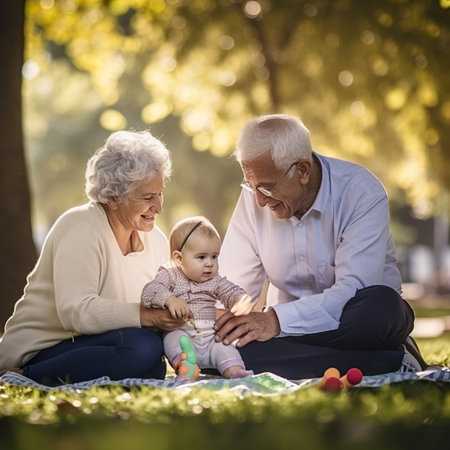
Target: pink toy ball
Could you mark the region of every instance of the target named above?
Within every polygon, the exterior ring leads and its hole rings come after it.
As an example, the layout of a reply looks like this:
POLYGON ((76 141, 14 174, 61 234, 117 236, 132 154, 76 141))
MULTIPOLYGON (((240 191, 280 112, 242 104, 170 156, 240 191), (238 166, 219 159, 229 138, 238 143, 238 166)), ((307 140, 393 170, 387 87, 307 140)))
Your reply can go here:
POLYGON ((342 388, 342 384, 339 378, 335 377, 330 377, 325 380, 323 385, 323 389, 329 391, 338 391, 342 388))
POLYGON ((351 385, 355 385, 359 384, 362 380, 363 376, 362 371, 357 368, 350 368, 346 374, 346 377, 348 381, 351 385))

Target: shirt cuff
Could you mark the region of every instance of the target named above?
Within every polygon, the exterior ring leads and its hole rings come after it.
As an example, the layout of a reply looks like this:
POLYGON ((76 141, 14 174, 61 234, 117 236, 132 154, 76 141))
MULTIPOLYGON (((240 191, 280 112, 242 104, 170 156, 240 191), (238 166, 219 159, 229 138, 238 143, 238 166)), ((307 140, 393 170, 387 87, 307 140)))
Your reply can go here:
POLYGON ((272 306, 278 318, 280 325, 281 332, 277 337, 284 337, 294 335, 298 336, 333 330, 338 328, 339 322, 329 315, 324 309, 319 306, 306 304, 300 300, 272 306))

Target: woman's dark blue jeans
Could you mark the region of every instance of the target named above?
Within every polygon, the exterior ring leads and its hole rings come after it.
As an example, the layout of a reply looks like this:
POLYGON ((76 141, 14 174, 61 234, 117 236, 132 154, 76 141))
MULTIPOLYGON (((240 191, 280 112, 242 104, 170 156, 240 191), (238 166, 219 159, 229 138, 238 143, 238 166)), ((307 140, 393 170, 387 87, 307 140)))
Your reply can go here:
POLYGON ((162 358, 163 346, 160 336, 155 332, 146 328, 124 328, 93 335, 82 335, 59 343, 49 348, 42 350, 23 366, 24 375, 42 384, 50 386, 56 386, 68 382, 72 383, 89 380, 103 376, 107 376, 114 380, 129 378, 152 378, 163 379, 166 372, 166 365, 162 358))

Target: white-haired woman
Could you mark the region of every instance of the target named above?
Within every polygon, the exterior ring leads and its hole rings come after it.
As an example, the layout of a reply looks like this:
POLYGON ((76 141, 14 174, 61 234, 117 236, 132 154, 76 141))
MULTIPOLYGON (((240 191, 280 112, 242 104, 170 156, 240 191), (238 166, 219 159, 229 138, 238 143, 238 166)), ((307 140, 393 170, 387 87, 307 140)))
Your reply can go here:
POLYGON ((148 132, 119 131, 110 135, 105 144, 88 161, 86 173, 86 193, 91 201, 67 211, 58 219, 48 234, 36 265, 28 277, 23 297, 16 303, 13 314, 5 325, 5 332, 0 342, 0 370, 11 368, 36 381, 50 385, 57 385, 65 381, 76 382, 107 375, 113 380, 128 377, 161 378, 165 376, 165 365, 162 360, 162 341, 155 329, 171 331, 184 323, 182 319, 174 319, 167 310, 148 309, 140 306, 140 297, 143 286, 154 277, 160 265, 168 261, 169 253, 167 238, 155 225, 155 217, 162 212, 164 184, 171 172, 170 154, 163 144, 148 132))

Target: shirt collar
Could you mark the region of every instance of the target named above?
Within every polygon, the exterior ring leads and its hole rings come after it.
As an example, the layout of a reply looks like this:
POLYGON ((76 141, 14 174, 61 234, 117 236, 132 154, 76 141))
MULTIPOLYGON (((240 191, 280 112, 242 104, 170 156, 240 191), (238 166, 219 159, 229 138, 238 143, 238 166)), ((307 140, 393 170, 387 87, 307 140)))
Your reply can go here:
POLYGON ((320 165, 322 175, 321 180, 321 184, 317 195, 310 209, 319 212, 321 215, 325 210, 326 206, 328 202, 329 194, 329 173, 327 165, 325 164, 322 156, 315 152, 313 154, 320 165))

